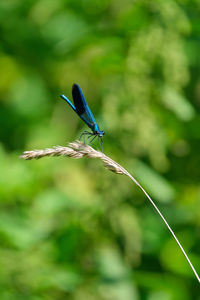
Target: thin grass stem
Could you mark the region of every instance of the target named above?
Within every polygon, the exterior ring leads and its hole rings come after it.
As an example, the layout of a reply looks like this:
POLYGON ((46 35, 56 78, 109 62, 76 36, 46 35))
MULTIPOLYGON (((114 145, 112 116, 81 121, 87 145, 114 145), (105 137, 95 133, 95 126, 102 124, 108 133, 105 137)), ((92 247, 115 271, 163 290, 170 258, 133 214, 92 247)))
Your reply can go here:
POLYGON ((194 267, 174 232, 160 211, 157 206, 145 190, 131 174, 119 164, 103 153, 99 151, 94 150, 90 145, 86 145, 79 141, 77 141, 68 144, 68 147, 56 146, 52 148, 48 148, 43 150, 39 150, 25 151, 20 157, 27 160, 38 159, 47 156, 65 156, 77 159, 82 157, 95 158, 102 160, 106 168, 113 172, 117 174, 122 174, 128 176, 142 191, 150 202, 165 224, 175 240, 182 252, 190 266, 199 283, 200 283, 200 278, 194 267))

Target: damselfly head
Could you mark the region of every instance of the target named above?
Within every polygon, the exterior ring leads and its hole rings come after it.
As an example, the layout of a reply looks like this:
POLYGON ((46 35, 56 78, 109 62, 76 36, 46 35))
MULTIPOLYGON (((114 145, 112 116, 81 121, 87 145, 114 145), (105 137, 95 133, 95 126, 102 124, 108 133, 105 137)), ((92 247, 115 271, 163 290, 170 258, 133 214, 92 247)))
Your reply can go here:
POLYGON ((97 131, 96 133, 99 137, 103 137, 104 134, 105 136, 105 132, 103 131, 99 131, 101 130, 97 131))

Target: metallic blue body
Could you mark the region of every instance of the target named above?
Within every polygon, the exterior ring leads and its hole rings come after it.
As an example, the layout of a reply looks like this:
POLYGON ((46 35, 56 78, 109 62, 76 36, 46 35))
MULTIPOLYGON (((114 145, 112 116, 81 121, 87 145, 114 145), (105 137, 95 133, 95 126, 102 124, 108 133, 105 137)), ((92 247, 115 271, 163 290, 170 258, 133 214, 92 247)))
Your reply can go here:
POLYGON ((74 106, 71 102, 65 95, 60 95, 62 99, 64 99, 71 107, 77 114, 88 126, 92 131, 91 135, 94 135, 99 137, 102 138, 104 134, 104 131, 101 131, 99 128, 98 124, 97 124, 93 115, 89 107, 81 90, 81 89, 78 84, 74 84, 72 88, 72 96, 73 94, 74 106))

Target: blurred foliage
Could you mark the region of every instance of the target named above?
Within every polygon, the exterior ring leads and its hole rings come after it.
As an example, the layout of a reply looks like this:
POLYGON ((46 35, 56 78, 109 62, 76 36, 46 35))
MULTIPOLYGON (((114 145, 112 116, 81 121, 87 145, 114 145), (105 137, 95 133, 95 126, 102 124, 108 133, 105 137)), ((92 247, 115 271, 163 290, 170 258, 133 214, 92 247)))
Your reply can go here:
POLYGON ((71 87, 74 82, 79 83, 100 126, 106 133, 104 140, 104 152, 123 164, 136 177, 153 197, 175 231, 197 269, 200 270, 199 242, 200 238, 200 80, 199 69, 200 23, 199 19, 200 5, 198 0, 157 0, 153 1, 109 0, 0 0, 0 32, 1 36, 0 53, 0 200, 0 300, 24 299, 33 300, 51 299, 92 300, 172 299, 177 300, 200 299, 197 281, 174 240, 143 194, 125 178, 108 173, 95 161, 80 160, 76 161, 64 158, 49 158, 29 162, 20 160, 19 155, 25 150, 63 145, 79 137, 85 125, 59 97, 62 92, 71 99, 71 87))

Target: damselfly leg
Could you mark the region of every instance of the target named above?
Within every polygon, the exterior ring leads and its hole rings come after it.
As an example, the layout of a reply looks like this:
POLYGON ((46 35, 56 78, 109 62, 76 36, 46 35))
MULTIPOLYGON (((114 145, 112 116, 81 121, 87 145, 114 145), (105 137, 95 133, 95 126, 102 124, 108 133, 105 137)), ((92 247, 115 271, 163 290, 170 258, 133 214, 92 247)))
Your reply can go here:
POLYGON ((92 139, 88 142, 91 143, 92 143, 97 136, 96 134, 93 134, 89 137, 88 138, 89 140, 92 136, 92 139))
POLYGON ((92 136, 88 136, 87 141, 87 143, 90 138, 92 139, 89 141, 89 145, 90 144, 94 141, 96 137, 98 137, 98 141, 101 148, 102 153, 103 151, 103 141, 102 137, 99 136, 95 134, 92 134, 95 136, 90 135, 92 136))
POLYGON ((93 134, 93 133, 88 131, 84 131, 81 135, 80 137, 80 141, 83 136, 84 138, 84 145, 85 143, 85 136, 87 135, 88 136, 87 139, 88 141, 88 137, 92 136, 93 134))
POLYGON ((103 141, 102 137, 98 136, 98 141, 101 148, 103 154, 103 141))
POLYGON ((92 144, 92 142, 96 139, 94 138, 98 137, 98 141, 101 148, 102 153, 103 151, 103 141, 102 137, 98 135, 93 133, 94 132, 85 131, 81 134, 80 139, 83 137, 84 137, 84 144, 92 144))

